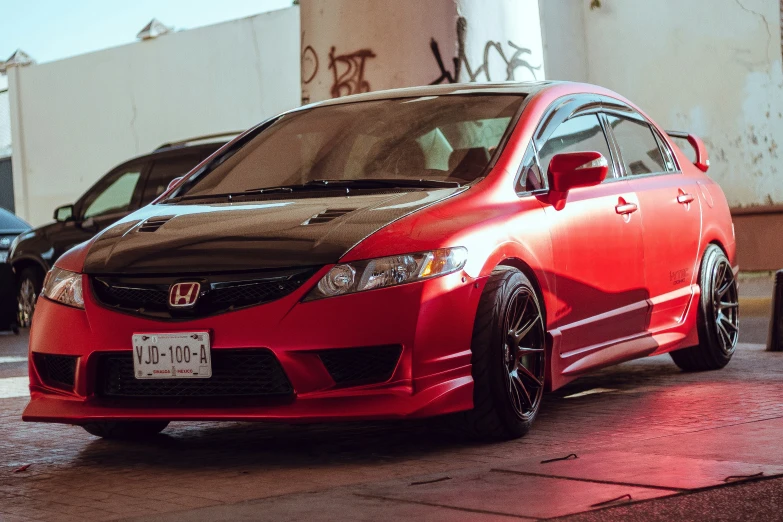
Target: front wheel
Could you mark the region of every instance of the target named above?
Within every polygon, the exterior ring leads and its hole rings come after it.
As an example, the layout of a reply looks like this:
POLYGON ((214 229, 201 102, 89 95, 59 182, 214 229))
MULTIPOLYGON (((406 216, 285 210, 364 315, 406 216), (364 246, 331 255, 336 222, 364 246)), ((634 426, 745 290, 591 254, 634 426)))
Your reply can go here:
POLYGON ((39 296, 43 285, 43 281, 39 272, 32 268, 24 268, 19 275, 17 286, 17 318, 18 326, 24 328, 30 327, 38 296, 39 296))
POLYGON ((705 250, 700 271, 700 282, 701 294, 698 313, 698 323, 699 345, 671 352, 670 355, 677 366, 685 371, 703 371, 720 369, 727 365, 734 353, 738 339, 739 327, 738 289, 732 268, 727 257, 717 245, 712 244, 705 250))
POLYGON ((123 439, 130 440, 148 438, 153 436, 164 430, 168 425, 169 421, 103 421, 101 422, 95 422, 82 425, 83 429, 92 435, 107 439, 123 439))
POLYGON ((520 271, 511 267, 498 267, 491 275, 479 302, 472 339, 472 373, 474 381, 474 408, 461 416, 460 425, 472 436, 480 439, 499 440, 518 438, 528 432, 539 410, 544 390, 546 329, 539 297, 529 279, 520 271))

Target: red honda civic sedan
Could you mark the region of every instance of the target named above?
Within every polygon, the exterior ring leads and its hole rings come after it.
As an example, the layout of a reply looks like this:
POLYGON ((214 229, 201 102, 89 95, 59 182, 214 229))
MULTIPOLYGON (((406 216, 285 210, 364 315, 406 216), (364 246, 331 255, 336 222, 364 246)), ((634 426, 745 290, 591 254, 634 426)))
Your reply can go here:
POLYGON ((447 414, 472 435, 492 439, 520 437, 531 427, 544 393, 596 368, 667 351, 684 371, 718 369, 729 363, 737 342, 738 316, 734 231, 726 200, 719 186, 706 175, 708 156, 699 138, 685 134, 696 154, 693 162, 635 105, 609 90, 584 84, 542 82, 432 86, 363 94, 302 107, 266 121, 227 144, 153 202, 63 255, 48 275, 34 317, 30 339, 30 400, 24 420, 76 424, 101 437, 141 436, 159 432, 172 420, 259 420, 293 422, 419 417, 447 414))

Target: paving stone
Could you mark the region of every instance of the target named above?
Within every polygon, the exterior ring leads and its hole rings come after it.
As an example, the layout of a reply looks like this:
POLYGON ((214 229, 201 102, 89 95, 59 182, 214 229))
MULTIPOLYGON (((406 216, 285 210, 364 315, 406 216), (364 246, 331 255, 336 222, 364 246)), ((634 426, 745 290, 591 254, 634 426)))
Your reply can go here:
MULTIPOLYGON (((764 352, 763 346, 743 344, 728 367, 719 372, 683 374, 664 356, 625 364, 584 377, 547 396, 537 423, 525 439, 494 444, 472 444, 447 431, 438 421, 294 426, 227 422, 173 423, 162 435, 144 443, 110 442, 92 437, 78 427, 20 422, 25 398, 0 399, 0 519, 52 520, 55 505, 65 506, 59 515, 87 520, 105 520, 163 512, 174 518, 216 513, 215 519, 318 519, 371 520, 395 518, 466 520, 497 519, 497 515, 480 512, 483 504, 502 507, 505 513, 520 514, 516 498, 524 491, 538 491, 542 511, 525 511, 539 517, 548 503, 565 512, 630 492, 634 500, 670 492, 659 489, 587 482, 593 480, 672 487, 690 487, 724 478, 719 475, 756 471, 774 473, 783 462, 780 440, 783 427, 783 355, 764 352), (396 480, 403 484, 440 474, 459 476, 459 472, 478 474, 489 491, 475 495, 468 480, 423 489, 396 500, 359 497, 355 493, 396 480), (516 475, 490 469, 526 470, 544 457, 579 453, 581 469, 569 476, 558 464, 558 478, 516 475), (445 497, 453 506, 430 505, 429 489, 456 488, 445 497), (691 471, 663 477, 666 466, 644 466, 651 461, 678 463, 691 471), (591 467, 591 455, 614 456, 614 468, 591 467), (566 398, 598 388, 616 391, 566 398), (32 464, 24 473, 11 472, 23 464, 32 464), (264 506, 253 518, 251 507, 264 506), (644 481, 628 479, 644 475, 644 481)), ((0 336, 0 356, 16 355, 19 341, 10 349, 0 336)), ((18 364, 6 372, 9 377, 23 377, 27 367, 18 364)))

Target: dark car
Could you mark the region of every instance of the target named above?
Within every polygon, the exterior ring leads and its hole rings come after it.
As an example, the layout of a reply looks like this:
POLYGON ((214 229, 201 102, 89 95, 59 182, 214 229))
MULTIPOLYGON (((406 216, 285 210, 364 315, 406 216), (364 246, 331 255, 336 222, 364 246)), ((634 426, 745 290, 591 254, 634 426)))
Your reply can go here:
POLYGON ((20 234, 31 229, 30 225, 5 209, 0 208, 0 330, 17 330, 15 316, 16 304, 14 299, 15 289, 13 274, 10 264, 7 263, 8 255, 12 241, 20 234))
POLYGON ((23 327, 29 326, 37 297, 40 293, 46 273, 57 258, 70 248, 89 239, 108 226, 134 211, 148 204, 164 191, 174 178, 181 177, 227 142, 236 132, 200 137, 185 141, 164 144, 151 153, 131 159, 114 168, 90 188, 73 204, 61 206, 54 211, 54 223, 38 227, 24 234, 15 241, 8 257, 16 276, 16 306, 18 310, 18 324, 23 327))

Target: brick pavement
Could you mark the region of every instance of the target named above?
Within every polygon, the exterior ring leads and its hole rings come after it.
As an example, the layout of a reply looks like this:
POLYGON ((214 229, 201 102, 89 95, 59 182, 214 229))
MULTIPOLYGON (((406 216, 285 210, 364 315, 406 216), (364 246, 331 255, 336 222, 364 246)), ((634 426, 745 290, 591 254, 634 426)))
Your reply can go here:
MULTIPOLYGON (((402 517, 461 520, 556 516, 590 509, 591 503, 616 497, 629 490, 634 500, 674 494, 689 485, 664 474, 657 485, 628 480, 629 462, 655 463, 657 455, 679 455, 688 470, 713 483, 726 470, 774 472, 783 455, 775 441, 783 428, 783 354, 764 353, 762 346, 744 344, 726 370, 701 374, 681 374, 667 356, 632 362, 585 377, 547 396, 534 430, 522 440, 495 444, 474 444, 453 436, 437 421, 294 426, 239 423, 173 423, 161 436, 145 443, 109 442, 92 437, 76 427, 22 423, 18 417, 27 400, 21 397, 0 399, 0 520, 116 520, 136 517, 204 519, 329 519, 364 520, 402 517), (576 452, 581 458, 557 473, 539 469, 541 458, 561 456, 576 452), (515 500, 515 491, 538 491, 545 504, 515 500), (623 459, 623 451, 648 457, 623 459), (590 463, 603 460, 609 465, 590 468, 590 463), (28 470, 14 474, 13 469, 29 464, 28 470), (576 499, 574 491, 588 491, 576 499)), ((0 338, 0 356, 13 356, 20 341, 0 338)), ((23 364, 3 369, 0 378, 25 373, 23 364)))

